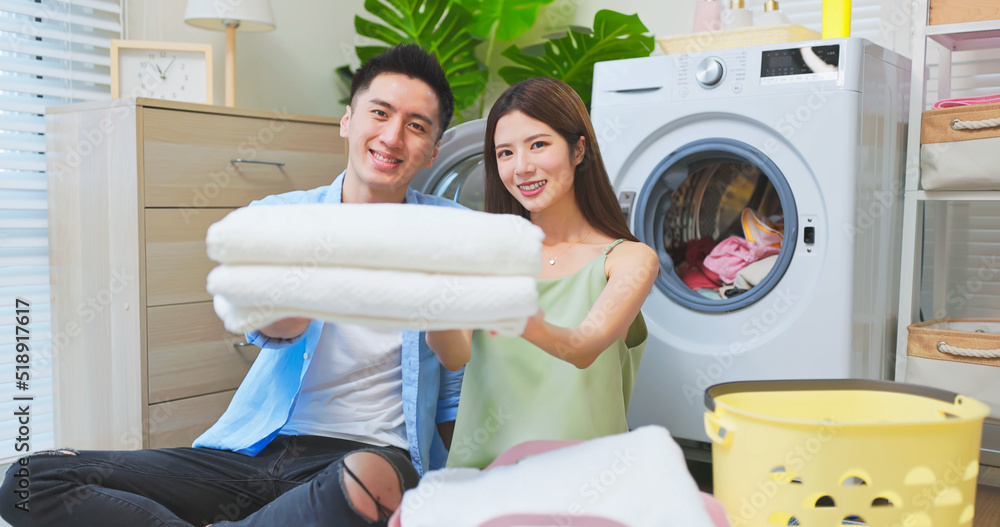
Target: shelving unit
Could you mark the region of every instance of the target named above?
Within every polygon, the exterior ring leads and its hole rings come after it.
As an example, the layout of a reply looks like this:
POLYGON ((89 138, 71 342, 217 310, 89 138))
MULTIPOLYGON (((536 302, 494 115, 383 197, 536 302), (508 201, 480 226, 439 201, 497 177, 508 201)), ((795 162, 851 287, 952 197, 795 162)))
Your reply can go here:
MULTIPOLYGON (((906 381, 908 325, 922 320, 920 311, 925 227, 925 205, 929 203, 956 202, 1000 202, 1000 191, 924 191, 920 186, 921 121, 923 112, 928 107, 925 72, 929 45, 940 45, 938 87, 938 99, 951 98, 952 53, 957 52, 1000 48, 1000 20, 981 21, 931 26, 927 25, 929 0, 917 0, 914 16, 910 110, 907 146, 907 167, 904 186, 903 241, 902 247, 895 377, 896 381, 906 381)), ((934 282, 931 292, 937 304, 941 304, 947 292, 946 277, 947 258, 939 248, 946 242, 950 226, 942 213, 935 218, 934 282)), ((1000 467, 1000 424, 987 420, 984 430, 981 463, 1000 467)))

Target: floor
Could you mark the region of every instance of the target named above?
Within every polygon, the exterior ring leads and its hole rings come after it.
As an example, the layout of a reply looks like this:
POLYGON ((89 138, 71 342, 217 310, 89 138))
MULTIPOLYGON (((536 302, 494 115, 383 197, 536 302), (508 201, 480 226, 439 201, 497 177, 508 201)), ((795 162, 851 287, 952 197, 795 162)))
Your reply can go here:
POLYGON ((982 467, 977 494, 973 527, 995 527, 1000 525, 1000 468, 990 467, 982 467))
MULTIPOLYGON (((976 499, 973 527, 995 527, 1000 526, 1000 468, 982 466, 980 473, 976 499)), ((694 461, 688 461, 689 469, 703 491, 711 492, 711 464, 694 461)))

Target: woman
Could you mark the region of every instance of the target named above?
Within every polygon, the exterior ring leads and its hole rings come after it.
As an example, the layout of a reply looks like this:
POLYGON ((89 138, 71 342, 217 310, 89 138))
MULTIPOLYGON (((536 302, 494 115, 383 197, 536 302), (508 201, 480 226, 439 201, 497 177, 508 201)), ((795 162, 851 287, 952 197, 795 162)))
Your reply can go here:
POLYGON ((486 172, 486 211, 494 213, 520 214, 545 232, 542 272, 537 276, 540 308, 519 338, 498 337, 479 331, 427 332, 427 342, 445 366, 453 370, 466 367, 448 465, 484 467, 510 446, 531 439, 585 439, 627 431, 626 415, 636 373, 646 339, 646 329, 639 311, 656 277, 659 264, 655 252, 632 236, 621 214, 601 158, 585 105, 568 85, 550 78, 535 78, 513 85, 498 100, 488 116, 484 152, 486 172))

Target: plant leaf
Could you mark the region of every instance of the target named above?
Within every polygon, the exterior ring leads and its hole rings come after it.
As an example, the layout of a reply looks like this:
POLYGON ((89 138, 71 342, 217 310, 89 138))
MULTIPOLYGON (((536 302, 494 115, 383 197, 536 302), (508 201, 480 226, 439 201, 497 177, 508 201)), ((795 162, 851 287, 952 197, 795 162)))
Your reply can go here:
POLYGON ((536 50, 511 46, 502 51, 502 55, 518 65, 501 68, 498 73, 507 82, 511 84, 539 76, 548 76, 565 82, 578 93, 589 109, 593 82, 593 67, 596 62, 648 56, 653 51, 654 39, 636 14, 626 15, 609 10, 600 10, 595 15, 593 31, 585 31, 581 28, 573 27, 562 37, 546 41, 544 54, 539 56, 536 50))
POLYGON ((454 0, 366 0, 364 5, 367 12, 379 19, 377 21, 355 16, 355 28, 358 35, 377 40, 387 45, 356 46, 357 57, 364 63, 392 46, 403 43, 415 43, 436 56, 443 68, 454 93, 456 113, 473 105, 486 87, 486 67, 475 57, 475 48, 482 41, 468 31, 473 22, 473 14, 454 0))
POLYGON ((492 28, 496 24, 496 31, 495 38, 499 41, 509 41, 524 33, 534 25, 541 7, 550 4, 555 0, 455 0, 465 7, 473 14, 474 20, 468 30, 483 39, 488 39, 492 28))

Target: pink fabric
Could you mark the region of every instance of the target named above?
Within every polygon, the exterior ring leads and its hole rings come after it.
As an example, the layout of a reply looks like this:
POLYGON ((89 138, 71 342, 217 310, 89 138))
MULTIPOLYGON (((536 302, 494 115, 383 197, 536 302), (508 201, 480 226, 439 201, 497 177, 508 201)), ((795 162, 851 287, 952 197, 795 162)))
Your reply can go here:
POLYGON ((730 523, 725 509, 722 503, 717 500, 713 495, 703 492, 701 494, 705 506, 712 520, 717 527, 730 527, 730 523))
POLYGON ((717 274, 710 270, 706 270, 710 275, 705 273, 701 268, 688 266, 685 263, 675 268, 676 273, 683 283, 693 290, 705 288, 710 289, 716 289, 722 285, 720 280, 717 274))
POLYGON ((936 102, 933 106, 934 109, 949 108, 966 106, 983 104, 1000 103, 1000 93, 992 95, 977 97, 947 99, 936 102))
POLYGON ((780 248, 760 245, 737 236, 731 236, 718 244, 704 261, 705 267, 719 274, 724 283, 729 284, 733 283, 738 272, 749 264, 780 252, 780 248))
MULTIPOLYGON (((543 515, 539 514, 532 515, 512 514, 491 520, 480 527, 492 527, 516 525, 516 526, 535 525, 548 526, 552 524, 552 514, 543 515)), ((716 527, 731 527, 725 508, 712 494, 701 492, 703 503, 711 519, 716 527)), ((574 518, 574 524, 583 527, 617 526, 621 523, 605 518, 590 516, 579 516, 574 518)), ((388 527, 401 527, 401 509, 397 509, 388 522, 388 527)))
POLYGON ((711 237, 706 236, 699 239, 688 242, 685 253, 685 263, 691 267, 697 269, 704 278, 704 279, 699 278, 697 287, 688 282, 684 277, 680 277, 690 287, 695 290, 702 288, 716 288, 722 284, 721 280, 715 272, 704 267, 704 261, 717 244, 711 237), (708 280, 706 285, 703 280, 708 280))
POLYGON ((685 259, 686 263, 694 267, 700 266, 709 253, 710 254, 716 243, 711 237, 706 236, 699 239, 687 242, 685 253, 685 259))

